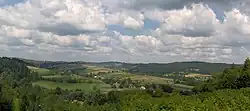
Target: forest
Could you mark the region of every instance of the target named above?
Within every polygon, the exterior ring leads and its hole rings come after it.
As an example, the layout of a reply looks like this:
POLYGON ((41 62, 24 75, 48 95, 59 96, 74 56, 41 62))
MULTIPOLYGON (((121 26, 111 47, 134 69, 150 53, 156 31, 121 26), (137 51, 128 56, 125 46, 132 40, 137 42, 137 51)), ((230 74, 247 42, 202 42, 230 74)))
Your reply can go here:
MULTIPOLYGON (((58 87, 54 89, 50 89, 31 84, 35 82, 46 79, 44 78, 36 72, 32 71, 28 68, 28 65, 32 65, 15 58, 2 57, 0 60, 0 110, 3 111, 206 111, 232 111, 241 110, 243 111, 250 110, 250 88, 248 88, 250 85, 250 60, 248 57, 242 66, 235 65, 233 64, 218 73, 213 73, 213 76, 209 79, 193 87, 192 90, 178 90, 167 84, 148 84, 145 89, 121 90, 112 90, 104 93, 97 89, 91 92, 80 89, 70 90, 58 87)), ((67 79, 65 78, 61 80, 54 78, 56 79, 47 79, 50 80, 64 82, 77 82, 81 83, 85 81, 82 80, 74 79, 67 79)))

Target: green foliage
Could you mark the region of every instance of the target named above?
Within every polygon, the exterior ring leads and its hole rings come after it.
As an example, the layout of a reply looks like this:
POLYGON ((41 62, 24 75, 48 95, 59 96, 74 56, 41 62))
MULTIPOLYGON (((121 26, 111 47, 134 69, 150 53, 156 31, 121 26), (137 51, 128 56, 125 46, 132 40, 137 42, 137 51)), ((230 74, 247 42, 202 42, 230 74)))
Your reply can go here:
POLYGON ((243 71, 247 71, 250 70, 250 61, 249 57, 245 60, 243 68, 243 71))
POLYGON ((13 104, 13 111, 20 111, 21 107, 20 104, 20 100, 18 99, 14 99, 13 104))
POLYGON ((55 88, 60 87, 62 89, 67 90, 65 89, 70 90, 76 90, 78 89, 83 90, 88 92, 92 92, 94 91, 94 87, 96 87, 96 89, 100 89, 101 91, 106 92, 106 91, 111 89, 111 86, 107 84, 103 83, 62 83, 58 82, 46 81, 38 81, 31 83, 35 86, 38 86, 43 87, 49 89, 57 89, 55 88))
POLYGON ((196 86, 194 89, 195 92, 201 92, 212 91, 220 89, 238 89, 243 88, 250 87, 250 60, 248 57, 245 61, 244 66, 242 67, 235 68, 234 66, 230 68, 225 69, 222 73, 219 73, 213 76, 213 78, 209 80, 205 83, 201 85, 196 86))
POLYGON ((36 72, 40 75, 49 75, 53 72, 48 69, 35 67, 29 66, 27 66, 31 71, 36 72))
MULTIPOLYGON (((80 90, 67 90, 60 87, 56 87, 52 89, 43 88, 30 84, 34 81, 40 79, 40 76, 36 77, 26 66, 18 61, 7 58, 0 58, 0 109, 6 111, 184 111, 236 111, 240 110, 245 111, 250 110, 250 88, 244 88, 250 86, 249 65, 248 66, 249 60, 246 60, 244 67, 240 68, 229 68, 220 73, 213 76, 213 79, 209 80, 205 83, 194 88, 194 91, 203 93, 192 95, 192 92, 182 91, 181 94, 175 93, 171 87, 167 85, 155 84, 150 84, 146 86, 148 90, 113 91, 106 93, 102 93, 98 89, 92 92, 87 92, 80 90)), ((125 86, 132 83, 128 78, 121 82, 125 86)))
MULTIPOLYGON (((122 64, 118 66, 112 65, 108 66, 111 68, 117 68, 121 69, 124 68, 128 70, 128 72, 135 73, 152 75, 157 76, 161 76, 167 73, 180 72, 189 72, 205 74, 210 74, 214 73, 219 72, 226 68, 230 68, 231 66, 230 64, 216 63, 197 62, 193 61, 195 62, 179 62, 164 64, 151 63, 147 64, 138 64, 120 63, 122 64), (191 69, 200 69, 197 71, 195 71, 191 69)), ((235 65, 236 67, 241 66, 239 65, 235 65)))

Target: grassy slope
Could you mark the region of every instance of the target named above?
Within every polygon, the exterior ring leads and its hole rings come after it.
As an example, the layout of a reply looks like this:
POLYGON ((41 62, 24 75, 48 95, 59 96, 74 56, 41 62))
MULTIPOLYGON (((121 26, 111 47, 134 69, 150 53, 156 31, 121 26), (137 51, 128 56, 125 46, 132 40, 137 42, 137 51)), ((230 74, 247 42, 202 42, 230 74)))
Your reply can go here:
POLYGON ((36 81, 38 82, 34 82, 33 85, 38 85, 42 87, 50 89, 54 89, 58 87, 63 88, 61 89, 65 89, 72 90, 81 89, 85 91, 90 92, 94 90, 94 86, 95 87, 98 89, 100 89, 100 90, 105 92, 106 91, 110 89, 111 88, 110 85, 103 83, 62 83, 47 81, 36 81))
POLYGON ((124 110, 135 110, 133 111, 144 109, 144 111, 249 111, 250 109, 250 101, 249 103, 250 97, 250 88, 246 88, 242 89, 236 90, 231 90, 229 89, 212 92, 203 93, 191 96, 180 96, 179 94, 175 94, 171 96, 166 96, 158 98, 148 97, 142 94, 132 95, 133 99, 125 97, 123 98, 123 102, 122 102, 124 110))
POLYGON ((27 66, 29 69, 33 71, 38 73, 40 75, 49 75, 51 72, 49 69, 41 68, 31 66, 27 66))
POLYGON ((172 82, 173 80, 168 78, 164 78, 152 76, 144 75, 137 75, 129 73, 124 73, 120 72, 122 73, 111 73, 99 75, 102 77, 109 78, 114 78, 121 79, 130 78, 131 80, 135 80, 142 81, 146 83, 150 83, 161 84, 168 84, 172 82))
MULTIPOLYGON (((109 87, 102 87, 101 83, 107 86, 108 85, 101 81, 91 78, 85 78, 77 75, 69 76, 69 77, 87 79, 95 81, 94 82, 93 84, 89 83, 78 83, 74 84, 62 83, 58 83, 47 81, 40 81, 36 83, 33 83, 47 88, 54 88, 59 87, 65 89, 73 90, 78 89, 82 89, 88 91, 93 90, 94 85, 95 86, 103 90, 113 90, 109 87), (100 86, 101 84, 101 88, 100 86)), ((112 78, 121 79, 130 78, 133 80, 141 81, 145 83, 164 84, 171 84, 173 83, 173 79, 157 77, 153 76, 145 75, 138 75, 129 73, 121 72, 117 72, 115 73, 107 73, 99 75, 100 76, 106 78, 112 78)), ((47 69, 34 67, 29 66, 30 69, 37 72, 42 75, 43 78, 59 78, 64 77, 66 76, 56 75, 51 75, 49 74, 51 71, 47 69)), ((111 71, 111 69, 93 66, 90 66, 82 70, 82 73, 95 73, 102 72, 111 71)), ((174 85, 175 88, 180 89, 188 89, 192 88, 190 86, 182 85, 174 85)))
MULTIPOLYGON (((113 78, 120 79, 131 78, 131 80, 135 80, 144 82, 145 83, 163 84, 169 84, 176 89, 178 89, 189 90, 193 88, 194 87, 186 85, 180 84, 173 84, 173 79, 167 78, 158 77, 154 76, 144 75, 138 75, 130 73, 122 72, 118 72, 114 73, 107 73, 99 75, 100 76, 106 78, 113 78)), ((92 71, 95 70, 95 71, 99 68, 97 67, 91 67, 92 71)), ((87 70, 91 72, 88 68, 87 70)))
POLYGON ((59 78, 57 79, 62 78, 71 78, 85 80, 90 80, 95 83, 104 83, 100 80, 94 79, 95 78, 84 77, 76 75, 66 76, 68 75, 51 75, 47 76, 42 76, 42 78, 59 78))

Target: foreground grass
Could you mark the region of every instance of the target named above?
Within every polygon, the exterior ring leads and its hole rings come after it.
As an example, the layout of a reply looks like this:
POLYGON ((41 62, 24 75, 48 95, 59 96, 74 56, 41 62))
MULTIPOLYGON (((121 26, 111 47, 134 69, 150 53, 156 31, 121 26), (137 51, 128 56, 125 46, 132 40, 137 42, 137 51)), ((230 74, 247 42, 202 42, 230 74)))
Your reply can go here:
POLYGON ((38 85, 45 88, 50 89, 54 89, 58 87, 62 89, 73 90, 79 89, 83 90, 87 92, 91 92, 95 90, 99 89, 103 92, 109 91, 111 88, 111 86, 107 84, 103 83, 63 83, 48 81, 36 81, 38 82, 34 82, 33 85, 38 85))
POLYGON ((123 96, 121 100, 121 111, 250 111, 250 89, 248 88, 243 88, 245 89, 232 90, 228 89, 224 90, 220 90, 213 92, 208 92, 190 96, 182 96, 178 94, 168 95, 161 97, 156 98, 152 97, 146 93, 142 92, 142 93, 138 92, 127 96, 123 96))

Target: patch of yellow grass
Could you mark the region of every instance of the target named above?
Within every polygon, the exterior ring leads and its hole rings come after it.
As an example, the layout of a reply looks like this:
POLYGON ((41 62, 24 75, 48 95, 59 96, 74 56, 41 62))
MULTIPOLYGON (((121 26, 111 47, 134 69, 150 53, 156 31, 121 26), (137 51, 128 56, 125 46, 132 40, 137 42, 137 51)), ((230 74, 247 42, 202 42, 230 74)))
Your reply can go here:
POLYGON ((87 66, 87 69, 91 70, 90 71, 90 73, 98 74, 99 73, 107 73, 112 71, 112 69, 101 67, 91 66, 87 66))
POLYGON ((209 77, 213 75, 201 74, 196 74, 195 73, 191 74, 185 75, 185 77, 209 77))
POLYGON ((145 81, 143 82, 149 83, 164 84, 166 84, 173 81, 173 80, 168 78, 164 78, 152 76, 148 76, 138 75, 134 75, 136 76, 132 76, 131 79, 134 80, 145 81))

